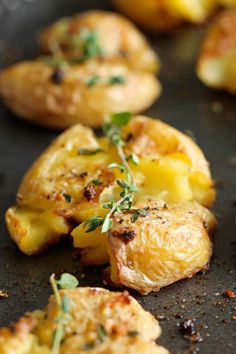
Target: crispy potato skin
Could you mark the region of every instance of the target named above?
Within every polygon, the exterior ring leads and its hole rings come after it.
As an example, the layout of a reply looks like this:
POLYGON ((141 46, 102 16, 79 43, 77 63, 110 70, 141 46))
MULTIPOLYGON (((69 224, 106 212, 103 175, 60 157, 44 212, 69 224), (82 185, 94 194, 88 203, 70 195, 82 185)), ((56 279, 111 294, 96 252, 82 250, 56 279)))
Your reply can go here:
MULTIPOLYGON (((71 308, 70 312, 71 316, 66 325, 66 329, 64 339, 60 349, 61 354, 72 353, 88 353, 85 348, 86 344, 93 342, 94 346, 88 351, 92 354, 114 354, 118 353, 127 354, 143 353, 164 354, 168 354, 168 351, 153 342, 160 336, 161 330, 157 321, 151 314, 147 312, 126 292, 120 293, 116 293, 100 288, 78 288, 61 291, 61 296, 67 295, 70 300, 71 308), (99 341, 96 325, 103 325, 107 333, 103 341, 99 341), (137 331, 138 335, 134 337, 128 334, 133 331, 137 331)), ((58 308, 54 296, 51 296, 50 301, 46 308, 41 311, 36 311, 19 320, 14 327, 14 331, 8 328, 4 328, 0 329, 0 350, 1 354, 9 354, 14 352, 14 354, 48 354, 52 353, 51 348, 53 335, 55 328, 55 322, 58 312, 58 308)))
POLYGON ((210 28, 203 42, 200 52, 197 65, 197 74, 201 81, 203 81, 208 86, 216 88, 224 89, 232 93, 236 94, 236 72, 235 68, 236 52, 236 10, 231 10, 225 11, 218 17, 210 28))
POLYGON ((56 84, 51 78, 55 70, 54 68, 44 63, 37 61, 33 61, 23 62, 12 66, 4 70, 0 74, 0 95, 8 107, 15 113, 25 119, 37 124, 44 126, 62 129, 66 128, 77 123, 81 123, 93 127, 101 126, 106 118, 110 113, 118 111, 128 111, 136 113, 142 111, 151 105, 159 95, 161 91, 161 87, 154 75, 144 72, 131 70, 125 65, 114 62, 106 62, 93 60, 79 65, 68 66, 64 71, 64 77, 61 84, 56 84), (126 81, 122 84, 112 85, 108 84, 109 79, 115 75, 120 75, 124 77, 126 81), (101 81, 92 87, 88 87, 86 82, 94 76, 101 76, 101 81))
MULTIPOLYGON (((6 221, 10 235, 24 253, 31 255, 39 252, 58 241, 73 229, 72 235, 75 247, 81 249, 82 255, 82 262, 86 264, 102 264, 109 261, 106 245, 106 239, 100 232, 85 235, 84 221, 95 215, 104 216, 105 210, 102 205, 118 194, 116 178, 122 177, 117 170, 112 170, 107 167, 112 162, 120 162, 115 148, 110 146, 106 138, 97 138, 90 128, 79 125, 75 125, 63 133, 52 143, 27 172, 23 179, 18 191, 16 205, 6 211, 6 221), (89 156, 79 154, 80 148, 92 150, 102 149, 102 152, 89 156), (99 180, 100 184, 94 185, 93 181, 99 180)), ((125 140, 129 139, 124 147, 127 154, 134 152, 140 159, 139 166, 132 166, 135 178, 140 190, 135 196, 135 203, 161 199, 169 203, 176 203, 195 200, 206 206, 210 206, 215 199, 215 192, 208 164, 202 152, 192 140, 175 129, 160 121, 141 116, 136 116, 123 129, 122 133, 125 140)))
POLYGON ((212 243, 210 237, 216 226, 216 221, 213 215, 207 210, 195 203, 173 205, 169 206, 160 202, 159 203, 145 204, 145 207, 149 206, 150 210, 148 215, 144 217, 140 217, 135 223, 131 222, 130 213, 123 214, 115 216, 113 225, 109 233, 109 251, 111 259, 111 281, 118 285, 124 285, 136 290, 143 294, 147 294, 152 291, 157 291, 161 288, 181 279, 193 276, 194 274, 203 269, 209 263, 212 252, 212 243))
POLYGON ((163 0, 159 1, 155 0, 128 0, 130 1, 122 0, 113 0, 114 4, 121 12, 125 14, 135 22, 144 28, 151 31, 169 31, 185 21, 196 23, 200 23, 206 20, 217 6, 216 0, 163 0))
POLYGON ((73 37, 78 36, 81 30, 85 28, 96 32, 98 36, 98 41, 104 52, 104 57, 108 59, 111 58, 125 63, 134 69, 142 70, 152 72, 156 72, 159 68, 160 65, 159 60, 156 54, 151 48, 143 35, 129 20, 118 14, 110 12, 100 11, 89 11, 81 14, 66 18, 63 18, 57 21, 42 32, 39 39, 42 50, 46 53, 50 53, 52 45, 56 42, 66 57, 79 57, 81 53, 78 45, 76 46, 69 46, 67 42, 73 40, 73 37))

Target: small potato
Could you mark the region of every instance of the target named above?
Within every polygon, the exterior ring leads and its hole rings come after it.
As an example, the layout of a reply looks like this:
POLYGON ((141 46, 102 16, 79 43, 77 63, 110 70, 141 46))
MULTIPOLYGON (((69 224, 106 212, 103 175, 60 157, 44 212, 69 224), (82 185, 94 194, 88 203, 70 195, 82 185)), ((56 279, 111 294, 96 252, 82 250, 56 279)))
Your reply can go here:
POLYGON ((63 53, 66 58, 79 58, 84 55, 83 31, 86 29, 97 36, 93 41, 97 41, 102 55, 104 59, 115 59, 125 63, 132 68, 145 71, 156 72, 159 68, 160 64, 157 55, 151 48, 142 33, 128 20, 119 14, 103 11, 89 11, 70 17, 62 18, 44 30, 40 36, 40 42, 43 52, 53 54, 58 51, 63 53))
POLYGON ((200 80, 208 86, 214 88, 223 89, 231 93, 236 94, 236 69, 235 65, 236 61, 236 10, 229 10, 222 13, 216 20, 210 28, 203 42, 200 52, 197 65, 197 74, 200 80))
MULTIPOLYGON (((115 179, 124 177, 117 169, 112 170, 107 167, 111 162, 120 162, 115 148, 109 144, 107 138, 97 138, 91 129, 77 124, 63 133, 52 143, 27 172, 18 190, 16 206, 9 208, 6 214, 6 220, 10 234, 22 251, 30 255, 40 252, 50 245, 54 244, 73 229, 72 235, 75 247, 81 249, 82 262, 86 264, 102 264, 109 261, 106 243, 106 237, 97 230, 89 235, 85 233, 83 222, 95 215, 105 216, 106 211, 102 205, 118 196, 120 192, 115 179)), ((123 138, 126 143, 124 147, 127 155, 134 153, 140 158, 139 165, 131 165, 139 192, 135 193, 135 203, 153 200, 162 200, 169 203, 178 203, 186 201, 196 201, 205 206, 211 206, 215 196, 214 187, 208 164, 202 152, 192 140, 177 130, 160 121, 141 116, 136 116, 122 130, 123 138)))
MULTIPOLYGON (((154 342, 160 335, 161 329, 157 320, 149 313, 143 309, 135 299, 129 296, 128 292, 113 292, 100 288, 90 288, 80 288, 63 290, 59 293, 62 299, 66 297, 70 305, 69 313, 63 324, 65 329, 59 349, 60 354, 75 354, 79 353, 84 354, 88 353, 95 354, 168 354, 168 351, 154 342)), ((52 354, 52 343, 58 321, 58 306, 54 296, 51 296, 49 303, 44 309, 29 313, 20 319, 10 328, 0 328, 0 354, 52 354)))
POLYGON ((236 5, 236 0, 218 0, 219 4, 224 6, 227 7, 232 7, 236 5))
POLYGON ((160 202, 159 203, 145 204, 143 206, 147 212, 147 216, 141 216, 134 223, 131 219, 136 210, 115 216, 113 225, 109 233, 108 239, 109 244, 108 248, 110 256, 111 270, 111 281, 117 285, 125 285, 142 293, 146 294, 152 291, 157 291, 161 288, 181 279, 193 276, 196 273, 201 270, 209 263, 212 252, 212 243, 210 237, 216 225, 215 217, 207 210, 195 203, 172 205, 167 205, 160 202))
POLYGON ((0 95, 8 107, 19 116, 29 121, 43 126, 63 129, 75 124, 80 123, 93 127, 100 127, 112 112, 129 111, 135 113, 142 111, 149 107, 155 100, 160 95, 161 87, 155 76, 150 73, 131 70, 125 65, 114 62, 105 62, 98 60, 94 60, 77 65, 68 65, 59 70, 43 62, 37 61, 27 61, 12 66, 4 70, 0 74, 0 95), (117 78, 122 80, 117 82, 117 78))
POLYGON ((216 0, 164 0, 160 1, 154 0, 112 0, 117 8, 135 22, 145 28, 152 31, 168 31, 185 21, 195 23, 200 23, 205 21, 212 13, 217 6, 216 0))

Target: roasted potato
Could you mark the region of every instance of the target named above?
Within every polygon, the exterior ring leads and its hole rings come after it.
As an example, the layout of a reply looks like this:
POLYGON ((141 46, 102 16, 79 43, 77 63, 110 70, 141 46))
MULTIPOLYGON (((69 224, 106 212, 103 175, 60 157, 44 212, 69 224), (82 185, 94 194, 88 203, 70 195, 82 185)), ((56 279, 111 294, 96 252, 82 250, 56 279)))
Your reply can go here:
POLYGON ((117 8, 135 22, 145 28, 152 31, 168 31, 185 21, 196 23, 200 23, 206 20, 217 6, 216 0, 164 0, 160 1, 156 0, 112 0, 117 8))
MULTIPOLYGON (((75 288, 77 289, 60 290, 61 297, 67 296, 70 301, 70 315, 65 321, 65 333, 60 348, 60 354, 86 353, 97 354, 134 354, 138 353, 155 354, 168 354, 167 350, 160 346, 156 345, 154 341, 160 336, 161 330, 157 320, 140 306, 137 301, 126 292, 121 293, 113 292, 100 288, 75 288), (101 331, 105 334, 101 338, 101 331)), ((52 343, 55 329, 57 325, 58 307, 54 296, 51 296, 50 301, 44 310, 39 310, 28 314, 24 317, 20 319, 10 328, 4 328, 0 329, 0 354, 52 354, 52 343)))
POLYGON ((161 88, 159 83, 155 76, 150 73, 131 70, 125 65, 114 62, 107 62, 93 60, 77 65, 67 65, 63 70, 59 70, 43 62, 37 61, 28 61, 14 65, 4 70, 0 74, 0 96, 9 108, 15 113, 25 119, 37 124, 49 127, 58 128, 66 128, 77 123, 81 123, 93 127, 97 127, 102 125, 111 112, 122 111, 138 112, 142 111, 150 106, 160 94, 161 88), (110 82, 117 78, 122 78, 122 82, 110 82), (58 81, 58 76, 62 78, 58 81))
POLYGON ((236 6, 236 0, 218 0, 219 4, 224 6, 227 7, 231 7, 236 6))
MULTIPOLYGON (((86 235, 83 222, 92 216, 105 214, 105 209, 101 206, 119 194, 119 189, 115 180, 121 176, 117 169, 112 170, 107 166, 112 162, 120 162, 115 147, 110 145, 107 138, 97 138, 91 130, 78 124, 66 131, 57 138, 33 165, 25 176, 18 190, 16 206, 9 208, 6 214, 7 226, 12 237, 23 252, 30 255, 41 251, 59 240, 73 228, 72 234, 75 246, 81 249, 82 261, 87 264, 101 264, 109 261, 106 243, 106 236, 98 230, 86 235)), ((196 201, 205 206, 211 206, 215 196, 214 188, 207 161, 199 148, 191 139, 175 129, 160 121, 140 116, 136 116, 122 130, 123 138, 126 143, 124 147, 127 154, 134 152, 140 159, 138 166, 132 165, 133 174, 139 190, 135 195, 135 203, 153 200, 162 200, 169 203, 178 203, 186 201, 196 201)))
POLYGON ((197 74, 201 81, 207 85, 214 88, 223 89, 234 94, 236 93, 236 70, 235 66, 236 58, 236 9, 234 10, 229 10, 224 12, 219 16, 211 27, 204 40, 199 55, 197 66, 197 74))
POLYGON ((113 225, 109 233, 108 240, 108 248, 110 256, 111 270, 111 278, 112 282, 118 285, 124 285, 139 291, 143 294, 147 294, 151 291, 157 291, 161 288, 181 279, 191 277, 196 273, 201 270, 209 263, 212 252, 212 243, 210 237, 215 228, 216 224, 214 216, 206 209, 196 203, 192 203, 172 205, 168 205, 162 202, 156 203, 147 203, 141 206, 149 213, 145 216, 139 217, 137 221, 132 222, 131 216, 135 211, 119 214, 114 217, 113 225))
POLYGON ((128 64, 131 68, 145 71, 156 72, 159 68, 160 64, 157 55, 151 48, 143 35, 129 20, 118 14, 105 11, 90 11, 70 17, 60 19, 43 31, 40 36, 40 41, 41 47, 44 53, 49 53, 53 54, 58 51, 68 58, 79 58, 84 55, 83 50, 83 31, 86 29, 96 34, 95 39, 101 49, 100 55, 105 59, 114 59, 128 64))

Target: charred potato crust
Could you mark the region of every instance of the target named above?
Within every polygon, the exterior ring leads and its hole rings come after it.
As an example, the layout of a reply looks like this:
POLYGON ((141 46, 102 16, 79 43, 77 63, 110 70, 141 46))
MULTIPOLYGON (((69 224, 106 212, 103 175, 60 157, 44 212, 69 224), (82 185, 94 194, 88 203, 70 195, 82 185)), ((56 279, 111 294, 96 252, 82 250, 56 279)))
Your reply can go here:
MULTIPOLYGON (((157 321, 151 314, 147 312, 126 292, 120 293, 116 293, 100 288, 79 288, 61 291, 61 296, 67 295, 69 297, 71 306, 70 313, 71 317, 67 320, 65 334, 61 345, 60 352, 62 354, 70 353, 113 354, 119 353, 126 354, 144 353, 163 354, 168 354, 168 351, 154 343, 155 339, 160 336, 161 330, 157 321), (104 328, 106 335, 101 342, 98 335, 98 326, 104 328)), ((51 349, 53 336, 56 324, 56 319, 58 312, 58 307, 54 297, 55 296, 51 296, 50 301, 44 310, 33 312, 22 318, 11 328, 4 328, 0 329, 0 350, 1 354, 9 354, 14 352, 14 354, 48 354, 53 353, 51 349)))
POLYGON ((134 69, 155 72, 159 69, 160 64, 157 56, 151 48, 142 33, 128 20, 122 16, 111 12, 99 11, 89 11, 75 16, 61 19, 57 21, 42 32, 40 36, 40 41, 41 47, 44 53, 51 53, 56 44, 66 57, 79 57, 81 53, 79 44, 73 45, 82 30, 86 29, 93 31, 97 34, 98 42, 103 52, 103 57, 108 60, 112 58, 125 63, 134 69))
POLYGON ((216 20, 207 33, 202 45, 199 56, 197 66, 197 73, 199 78, 208 86, 216 88, 224 89, 232 93, 236 94, 236 72, 235 68, 236 52, 236 10, 229 10, 222 13, 216 20))
POLYGON ((55 82, 54 78, 55 72, 55 68, 43 62, 37 61, 29 61, 20 63, 12 66, 0 72, 0 95, 8 107, 19 116, 31 122, 44 126, 63 129, 80 122, 91 127, 97 127, 102 125, 112 112, 127 111, 135 113, 142 111, 150 106, 159 95, 161 91, 161 87, 154 75, 145 72, 130 70, 126 65, 113 62, 107 62, 92 60, 79 65, 67 65, 63 70, 63 80, 59 83, 55 82), (112 85, 108 84, 112 77, 118 77, 120 76, 124 78, 124 82, 119 84, 112 85), (88 82, 95 77, 98 77, 98 82, 94 85, 90 87, 88 82))

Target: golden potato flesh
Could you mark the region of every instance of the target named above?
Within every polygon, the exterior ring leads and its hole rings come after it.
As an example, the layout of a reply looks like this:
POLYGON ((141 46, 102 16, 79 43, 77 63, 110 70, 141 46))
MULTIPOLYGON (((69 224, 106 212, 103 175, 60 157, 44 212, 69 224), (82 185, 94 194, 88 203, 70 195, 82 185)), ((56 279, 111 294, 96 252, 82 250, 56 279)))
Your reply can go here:
POLYGON ((160 202, 158 203, 148 203, 143 205, 147 211, 147 215, 139 217, 135 222, 131 220, 136 210, 123 214, 117 214, 114 218, 114 222, 108 236, 109 242, 109 250, 111 266, 111 278, 112 282, 118 285, 124 285, 139 291, 143 294, 147 294, 151 291, 157 291, 161 288, 181 279, 190 277, 205 267, 209 263, 212 252, 212 244, 210 236, 216 225, 215 219, 209 211, 196 203, 170 205, 160 202))
MULTIPOLYGON (((105 234, 101 235, 100 229, 90 234, 85 233, 83 222, 93 216, 99 215, 103 216, 107 211, 101 206, 113 198, 118 198, 120 191, 115 179, 126 177, 117 170, 108 168, 109 163, 120 161, 115 148, 109 145, 107 138, 99 138, 95 136, 91 129, 76 124, 59 136, 32 166, 25 176, 18 190, 16 206, 7 210, 6 219, 10 234, 22 251, 27 254, 38 253, 61 238, 73 228, 72 234, 75 247, 81 248, 82 261, 87 264, 97 264, 106 263, 109 259, 107 251, 105 234)), ((126 142, 124 148, 127 154, 135 152, 140 159, 138 166, 131 165, 139 192, 135 193, 135 203, 161 199, 169 203, 176 203, 194 200, 205 206, 210 206, 214 200, 215 192, 207 161, 198 146, 189 138, 175 129, 160 121, 141 116, 136 116, 122 130, 123 137, 126 142)))
POLYGON ((121 12, 125 14, 135 22, 145 28, 152 31, 169 31, 184 21, 199 23, 203 22, 213 11, 216 8, 217 4, 216 0, 164 0, 160 1, 156 0, 113 0, 114 4, 121 12))
POLYGON ((236 59, 236 10, 229 10, 222 13, 216 20, 206 35, 201 48, 197 65, 197 74, 201 81, 207 85, 214 88, 223 89, 232 93, 236 94, 236 69, 235 65, 236 59))
MULTIPOLYGON (((160 336, 161 330, 157 321, 151 314, 147 312, 126 292, 121 293, 117 292, 113 292, 100 288, 78 288, 74 289, 59 291, 62 298, 66 295, 70 303, 70 316, 67 317, 64 324, 65 332, 60 348, 60 354, 88 353, 95 354, 133 354, 137 353, 156 354, 168 354, 167 350, 155 344, 154 340, 160 336), (103 334, 101 337, 101 330, 103 334)), ((0 329, 0 354, 52 354, 52 343, 56 326, 57 326, 58 306, 53 295, 51 296, 50 301, 44 310, 32 312, 20 319, 14 326, 14 330, 7 328, 0 329)))
POLYGON ((155 52, 151 48, 142 33, 128 20, 122 16, 111 12, 101 11, 89 11, 75 16, 61 19, 57 21, 43 31, 40 37, 40 42, 42 49, 45 53, 53 53, 58 50, 63 53, 66 57, 80 58, 83 54, 83 48, 82 31, 87 30, 96 34, 97 43, 101 49, 101 54, 104 59, 109 58, 115 59, 119 61, 124 62, 134 69, 155 72, 159 69, 159 60, 155 52))
POLYGON ((60 83, 55 82, 55 75, 58 75, 58 69, 39 61, 30 61, 17 64, 10 67, 4 70, 0 73, 0 95, 8 107, 15 113, 21 117, 34 123, 45 126, 57 128, 66 128, 77 123, 81 123, 93 127, 101 126, 106 118, 112 112, 128 111, 136 113, 142 111, 151 105, 159 95, 161 90, 158 80, 150 73, 130 70, 127 66, 118 63, 98 61, 93 60, 80 65, 67 65, 63 70, 63 77, 60 83), (114 84, 109 83, 116 77, 121 78, 125 81, 114 84))

